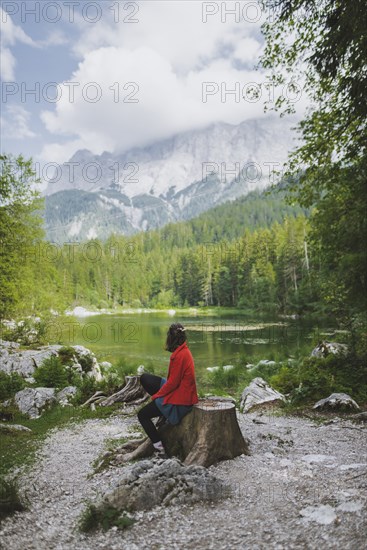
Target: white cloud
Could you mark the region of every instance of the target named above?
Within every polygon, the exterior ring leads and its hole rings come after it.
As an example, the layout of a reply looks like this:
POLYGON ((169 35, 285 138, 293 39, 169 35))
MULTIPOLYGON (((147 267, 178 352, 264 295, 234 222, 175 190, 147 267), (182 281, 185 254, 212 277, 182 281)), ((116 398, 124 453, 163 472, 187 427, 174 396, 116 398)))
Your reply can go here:
POLYGON ((246 119, 263 116, 263 100, 254 103, 242 97, 245 86, 251 82, 264 82, 264 74, 240 67, 251 67, 256 64, 262 45, 259 39, 260 22, 237 21, 229 16, 226 23, 222 23, 220 15, 209 17, 207 23, 202 22, 202 2, 180 2, 153 1, 141 3, 136 16, 140 23, 121 22, 121 18, 130 14, 127 10, 121 11, 119 24, 105 18, 93 26, 78 18, 80 36, 73 51, 80 59, 78 67, 69 78, 69 82, 78 83, 74 90, 75 96, 71 101, 70 88, 65 83, 61 85, 62 95, 54 110, 42 113, 42 119, 49 133, 68 137, 67 143, 47 143, 40 156, 46 161, 67 161, 78 148, 87 148, 97 155, 105 151, 123 151, 135 146, 143 146, 183 131, 206 126, 216 121, 239 123, 246 119), (139 99, 137 103, 128 103, 128 94, 134 91, 133 84, 125 91, 122 86, 132 81, 140 88, 132 99, 139 99), (203 82, 212 83, 215 94, 202 101, 203 82), (102 97, 95 103, 88 101, 87 92, 93 93, 98 88, 102 97), (118 100, 113 96, 120 87, 118 100), (230 94, 230 90, 236 90, 237 96, 230 94))
POLYGON ((15 75, 14 70, 16 62, 15 58, 11 52, 9 48, 2 47, 1 52, 0 74, 1 78, 5 81, 15 81, 15 75))
POLYGON ((19 42, 30 45, 35 46, 35 42, 24 32, 22 28, 14 24, 10 16, 0 7, 1 33, 0 37, 1 53, 0 76, 5 81, 11 81, 15 80, 15 71, 16 59, 8 46, 14 46, 16 42, 19 42))
POLYGON ((29 127, 30 113, 23 107, 19 105, 7 105, 5 109, 5 113, 3 117, 1 117, 2 135, 3 138, 14 139, 23 139, 36 137, 36 135, 29 127))
POLYGON ((251 37, 247 37, 240 40, 237 44, 233 53, 234 58, 242 62, 246 63, 253 62, 257 59, 261 52, 262 48, 262 44, 259 43, 259 41, 251 37))

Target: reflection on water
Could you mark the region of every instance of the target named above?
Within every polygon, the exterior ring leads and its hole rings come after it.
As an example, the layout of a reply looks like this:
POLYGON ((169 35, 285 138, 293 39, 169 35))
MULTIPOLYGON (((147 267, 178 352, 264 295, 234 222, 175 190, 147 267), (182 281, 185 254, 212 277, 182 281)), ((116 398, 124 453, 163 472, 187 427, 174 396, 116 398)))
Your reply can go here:
POLYGON ((100 360, 107 360, 115 363, 123 357, 127 363, 153 365, 157 373, 166 373, 170 354, 163 349, 168 327, 173 322, 180 322, 186 326, 189 344, 195 360, 195 367, 200 370, 209 366, 251 361, 254 356, 269 359, 273 353, 281 354, 284 358, 295 353, 300 348, 306 346, 311 352, 312 344, 326 327, 319 327, 314 324, 290 319, 280 321, 276 318, 265 322, 242 315, 224 315, 219 318, 206 316, 202 322, 198 322, 198 316, 178 315, 172 316, 165 312, 159 312, 122 315, 101 315, 85 318, 69 318, 62 322, 58 336, 49 341, 60 341, 65 345, 81 344, 95 352, 100 360))

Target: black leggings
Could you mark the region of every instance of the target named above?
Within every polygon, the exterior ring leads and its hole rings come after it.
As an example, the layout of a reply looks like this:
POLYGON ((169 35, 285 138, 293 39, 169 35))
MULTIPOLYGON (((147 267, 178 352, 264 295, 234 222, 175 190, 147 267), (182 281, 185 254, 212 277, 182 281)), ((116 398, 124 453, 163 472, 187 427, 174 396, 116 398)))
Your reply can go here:
MULTIPOLYGON (((150 439, 154 443, 160 441, 160 437, 155 426, 150 418, 158 417, 162 417, 163 415, 156 405, 154 400, 141 409, 138 413, 138 419, 150 439)), ((143 373, 140 378, 140 382, 146 392, 152 395, 157 392, 160 388, 162 378, 158 376, 152 375, 147 373, 143 373)))

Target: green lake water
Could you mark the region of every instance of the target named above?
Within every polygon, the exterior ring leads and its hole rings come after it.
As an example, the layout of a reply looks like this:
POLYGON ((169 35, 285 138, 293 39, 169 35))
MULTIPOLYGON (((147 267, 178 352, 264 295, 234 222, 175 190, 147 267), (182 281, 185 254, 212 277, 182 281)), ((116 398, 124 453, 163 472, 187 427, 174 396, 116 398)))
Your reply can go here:
POLYGON ((315 324, 299 320, 275 318, 255 319, 239 312, 220 315, 204 316, 177 313, 173 315, 166 312, 151 312, 92 316, 83 318, 70 317, 59 321, 58 336, 52 339, 66 345, 81 344, 90 349, 96 354, 99 361, 109 361, 115 365, 119 359, 124 358, 127 364, 153 366, 157 374, 166 374, 170 354, 164 350, 164 343, 169 325, 173 322, 181 322, 187 329, 188 343, 194 357, 196 371, 202 371, 209 367, 218 365, 250 363, 259 359, 283 359, 304 350, 306 354, 311 352, 314 342, 326 335, 328 330, 315 324))

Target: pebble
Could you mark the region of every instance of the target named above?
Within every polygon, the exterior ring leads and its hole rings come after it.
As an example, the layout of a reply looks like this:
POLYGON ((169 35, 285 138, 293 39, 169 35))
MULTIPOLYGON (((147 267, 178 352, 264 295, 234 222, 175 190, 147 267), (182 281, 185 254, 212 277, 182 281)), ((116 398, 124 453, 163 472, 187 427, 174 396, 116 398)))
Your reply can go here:
MULTIPOLYGON (((76 530, 77 521, 87 502, 94 502, 106 491, 116 486, 121 474, 122 465, 91 476, 93 462, 105 452, 107 441, 113 438, 131 437, 137 433, 137 417, 118 416, 107 419, 94 419, 52 431, 38 452, 38 461, 29 473, 24 472, 20 478, 21 490, 28 493, 31 508, 25 513, 18 513, 1 524, 1 545, 8 550, 30 549, 85 550, 92 548, 104 550, 151 550, 196 548, 195 550, 269 549, 276 550, 325 547, 330 548, 362 548, 365 542, 366 520, 364 512, 367 504, 361 477, 350 478, 362 472, 367 463, 366 441, 357 430, 344 430, 342 439, 333 432, 333 425, 322 427, 322 439, 314 424, 301 418, 285 417, 272 417, 271 433, 284 440, 284 430, 291 430, 293 444, 277 450, 273 441, 266 438, 270 427, 250 421, 260 417, 252 413, 238 416, 243 434, 250 439, 251 456, 241 456, 234 460, 222 462, 209 468, 212 474, 232 483, 236 489, 235 496, 218 503, 207 503, 154 509, 136 514, 136 524, 124 531, 115 528, 86 536, 76 530), (164 543, 152 544, 158 533, 164 533, 164 543), (306 516, 300 515, 306 509, 306 516), (336 528, 339 523, 343 529, 336 528), (315 521, 315 517, 324 522, 315 521)), ((350 425, 347 420, 337 420, 340 430, 350 425)))

